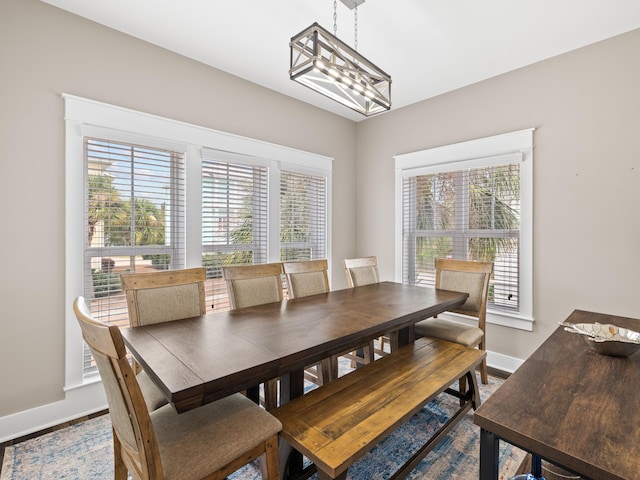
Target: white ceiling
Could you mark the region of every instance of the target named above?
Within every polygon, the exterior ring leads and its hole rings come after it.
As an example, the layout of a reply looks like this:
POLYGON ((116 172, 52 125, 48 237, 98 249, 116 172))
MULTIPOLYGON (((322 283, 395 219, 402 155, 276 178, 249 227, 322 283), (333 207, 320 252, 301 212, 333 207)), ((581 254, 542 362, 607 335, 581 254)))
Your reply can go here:
MULTIPOLYGON (((640 27, 640 0, 367 0, 358 9, 358 51, 392 76, 392 110, 444 93, 640 27)), ((356 121, 365 117, 289 79, 289 39, 315 21, 333 33, 333 0, 41 0, 50 4, 308 103, 356 121)), ((338 38, 354 46, 354 13, 339 1, 337 7, 338 38)))

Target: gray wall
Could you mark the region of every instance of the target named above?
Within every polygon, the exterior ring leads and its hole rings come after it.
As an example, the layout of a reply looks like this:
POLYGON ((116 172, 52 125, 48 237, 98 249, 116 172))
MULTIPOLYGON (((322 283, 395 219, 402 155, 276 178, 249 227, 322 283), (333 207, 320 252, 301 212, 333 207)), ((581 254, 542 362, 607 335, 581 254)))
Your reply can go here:
POLYGON ((640 318, 640 311, 635 297, 640 286, 638 272, 640 265, 640 156, 638 149, 640 130, 640 30, 631 32, 369 120, 358 124, 357 211, 358 253, 378 255, 382 276, 391 280, 394 275, 394 232, 388 227, 394 220, 394 155, 534 127, 534 314, 536 322, 532 333, 490 325, 487 336, 487 349, 524 360, 575 308, 640 318))
POLYGON ((64 285, 65 264, 64 205, 64 133, 63 92, 315 153, 333 157, 333 287, 347 287, 340 259, 355 254, 355 123, 70 14, 35 0, 0 0, 0 198, 2 270, 0 274, 0 417, 62 399, 64 379, 64 285))

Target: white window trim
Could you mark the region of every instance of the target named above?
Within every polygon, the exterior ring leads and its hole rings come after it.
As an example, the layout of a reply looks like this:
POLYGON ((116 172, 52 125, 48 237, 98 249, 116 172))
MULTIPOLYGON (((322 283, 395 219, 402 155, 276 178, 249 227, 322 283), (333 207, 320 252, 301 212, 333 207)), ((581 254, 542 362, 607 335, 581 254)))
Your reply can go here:
MULTIPOLYGON (((327 177, 327 258, 331 257, 331 186, 332 158, 279 145, 244 137, 67 94, 62 94, 65 106, 66 140, 65 165, 66 169, 65 232, 66 236, 65 255, 65 392, 70 392, 79 388, 89 387, 99 381, 99 377, 83 379, 83 340, 72 307, 73 300, 83 292, 83 255, 77 253, 83 251, 83 153, 83 136, 90 135, 186 152, 186 196, 187 210, 185 230, 186 234, 185 267, 201 265, 201 152, 205 149, 213 149, 261 159, 270 166, 323 175, 327 177)), ((104 408, 104 393, 99 389, 91 389, 97 393, 84 400, 85 412, 104 408)))
POLYGON ((487 322, 528 331, 532 331, 534 322, 533 311, 533 136, 534 128, 514 132, 398 155, 394 156, 395 168, 395 280, 402 282, 402 182, 404 177, 440 170, 450 170, 455 162, 455 168, 469 168, 480 159, 486 161, 491 157, 490 161, 521 158, 521 212, 520 265, 520 314, 491 310, 487 310, 487 322))

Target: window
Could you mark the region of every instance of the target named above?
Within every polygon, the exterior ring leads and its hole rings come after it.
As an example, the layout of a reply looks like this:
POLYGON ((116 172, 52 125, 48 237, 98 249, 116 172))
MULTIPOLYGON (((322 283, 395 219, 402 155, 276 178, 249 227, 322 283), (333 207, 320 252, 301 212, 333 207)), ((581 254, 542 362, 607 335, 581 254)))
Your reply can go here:
MULTIPOLYGON (((139 272, 181 268, 184 264, 184 155, 180 152, 96 138, 84 137, 85 196, 84 201, 84 285, 83 294, 94 318, 108 324, 128 325, 126 297, 120 286, 120 273, 139 272)), ((94 373, 95 369, 89 350, 85 348, 85 374, 94 373)))
POLYGON ((327 176, 295 171, 282 170, 279 162, 268 162, 257 158, 233 155, 226 152, 204 151, 202 169, 202 263, 207 269, 207 277, 212 285, 207 290, 207 305, 212 304, 215 311, 227 310, 229 306, 226 286, 222 279, 222 265, 247 265, 281 261, 327 258, 327 176), (269 196, 269 186, 279 180, 279 197, 269 196), (270 250, 270 244, 279 245, 279 252, 270 250), (270 217, 279 219, 279 223, 270 223, 270 217))
POLYGON ((399 214, 401 282, 409 284, 435 285, 434 259, 449 258, 495 262, 489 292, 488 321, 527 329, 531 329, 531 279, 531 228, 531 131, 529 130, 396 157, 398 195, 396 204, 399 214))
POLYGON ((262 263, 280 261, 282 251, 300 258, 330 258, 330 220, 331 158, 246 138, 65 94, 66 150, 66 243, 65 296, 66 314, 65 391, 80 389, 83 407, 103 406, 103 392, 90 387, 98 379, 72 310, 73 299, 81 294, 87 299, 93 315, 105 323, 128 324, 128 315, 124 293, 120 290, 119 274, 125 272, 206 266, 208 275, 206 287, 207 308, 227 309, 226 288, 221 278, 221 265, 235 263, 262 263), (281 203, 286 204, 281 216, 281 203))
POLYGON ((283 170, 281 174, 280 193, 280 260, 283 261, 319 259, 326 258, 326 240, 327 236, 326 213, 327 198, 326 194, 327 180, 324 176, 311 175, 283 170))
POLYGON ((207 296, 207 304, 212 304, 215 311, 229 310, 229 305, 226 286, 222 278, 222 265, 248 265, 268 262, 268 170, 265 166, 248 165, 223 161, 226 155, 222 154, 205 155, 202 164, 202 264, 207 268, 207 278, 212 280, 211 294, 207 296))

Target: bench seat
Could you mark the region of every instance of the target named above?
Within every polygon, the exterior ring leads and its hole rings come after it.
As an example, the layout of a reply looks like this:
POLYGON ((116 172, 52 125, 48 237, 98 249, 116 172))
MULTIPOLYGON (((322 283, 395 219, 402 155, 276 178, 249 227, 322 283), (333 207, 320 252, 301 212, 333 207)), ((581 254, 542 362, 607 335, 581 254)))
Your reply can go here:
POLYGON ((445 392, 460 398, 460 410, 391 478, 403 478, 427 455, 467 411, 480 405, 475 369, 486 356, 486 352, 437 339, 422 337, 388 355, 270 411, 282 422, 281 438, 314 463, 320 479, 346 479, 347 468, 438 395, 445 392), (462 394, 449 387, 461 378, 466 391, 462 394))

